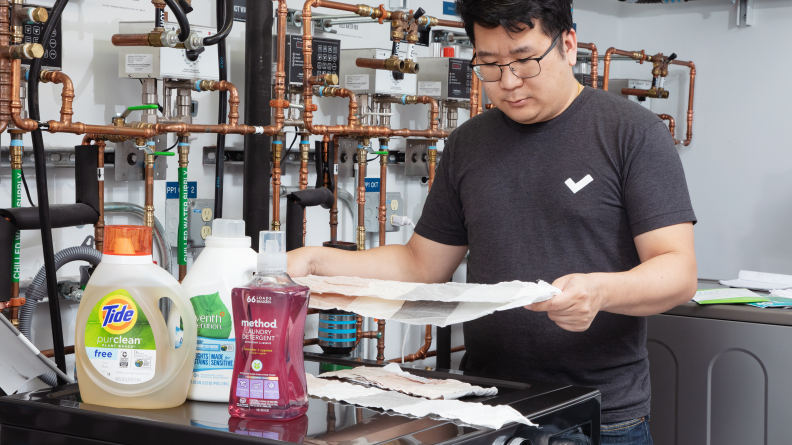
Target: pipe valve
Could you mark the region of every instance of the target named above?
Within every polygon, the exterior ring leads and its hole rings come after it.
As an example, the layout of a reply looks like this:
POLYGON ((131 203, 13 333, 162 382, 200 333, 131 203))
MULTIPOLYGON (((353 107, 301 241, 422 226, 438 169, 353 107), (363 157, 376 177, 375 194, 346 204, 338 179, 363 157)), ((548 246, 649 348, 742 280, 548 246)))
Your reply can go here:
POLYGON ((48 19, 48 14, 46 9, 42 7, 26 7, 18 10, 18 16, 24 24, 36 24, 45 23, 48 19))
POLYGON ((22 44, 12 45, 8 47, 7 52, 8 56, 13 59, 29 60, 42 58, 44 54, 44 48, 39 43, 26 43, 22 44))

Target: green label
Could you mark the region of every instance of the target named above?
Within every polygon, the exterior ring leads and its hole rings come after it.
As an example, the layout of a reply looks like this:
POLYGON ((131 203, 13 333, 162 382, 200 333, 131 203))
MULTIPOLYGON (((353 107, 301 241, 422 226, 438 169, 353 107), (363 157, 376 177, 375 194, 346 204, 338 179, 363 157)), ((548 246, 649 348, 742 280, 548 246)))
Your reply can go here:
POLYGON ((190 298, 196 315, 197 329, 197 335, 201 337, 217 339, 228 339, 230 335, 233 324, 230 312, 220 298, 219 293, 215 293, 210 295, 201 295, 190 298))
MULTIPOLYGON (((19 282, 21 267, 20 265, 21 241, 20 231, 16 231, 14 238, 12 270, 12 282, 17 283, 19 282)), ((22 171, 18 169, 14 169, 12 172, 12 207, 15 208, 21 207, 22 203, 22 171)))
POLYGON ((126 290, 120 289, 110 293, 96 304, 90 314, 87 323, 85 333, 85 347, 90 348, 108 348, 146 350, 156 350, 155 339, 149 322, 146 316, 136 303, 133 297, 126 290))
POLYGON ((187 265, 188 219, 189 212, 188 205, 188 187, 187 168, 181 167, 178 168, 179 188, 179 198, 180 212, 178 234, 178 264, 183 265, 187 265))

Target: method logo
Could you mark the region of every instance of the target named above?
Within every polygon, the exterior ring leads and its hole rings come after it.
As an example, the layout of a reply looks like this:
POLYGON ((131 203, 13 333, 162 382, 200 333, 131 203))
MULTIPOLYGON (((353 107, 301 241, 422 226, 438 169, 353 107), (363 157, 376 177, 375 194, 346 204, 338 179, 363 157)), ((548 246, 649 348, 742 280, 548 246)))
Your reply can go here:
POLYGON ((126 333, 134 326, 137 320, 137 309, 135 303, 128 297, 121 295, 111 295, 106 300, 102 307, 101 315, 102 319, 102 327, 109 333, 117 335, 126 333))

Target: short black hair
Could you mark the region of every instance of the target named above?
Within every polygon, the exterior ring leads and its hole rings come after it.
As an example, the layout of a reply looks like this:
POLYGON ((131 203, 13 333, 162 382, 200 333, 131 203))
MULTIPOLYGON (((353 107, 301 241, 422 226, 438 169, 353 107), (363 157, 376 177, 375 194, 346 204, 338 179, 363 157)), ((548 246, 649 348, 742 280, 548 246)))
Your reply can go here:
MULTIPOLYGON (((475 23, 485 28, 490 29, 501 26, 508 32, 520 32, 527 26, 532 29, 536 26, 533 20, 539 20, 543 32, 553 40, 561 33, 572 29, 573 25, 571 0, 456 0, 456 11, 463 22, 471 43, 475 43, 474 28, 475 23)), ((563 53, 564 45, 559 45, 563 53)))

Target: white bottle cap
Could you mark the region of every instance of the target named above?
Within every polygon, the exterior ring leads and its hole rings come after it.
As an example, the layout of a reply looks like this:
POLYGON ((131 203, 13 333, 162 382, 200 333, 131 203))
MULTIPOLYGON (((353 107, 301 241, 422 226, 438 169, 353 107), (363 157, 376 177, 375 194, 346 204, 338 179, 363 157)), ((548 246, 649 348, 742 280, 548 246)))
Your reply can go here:
POLYGON ((281 231, 260 231, 260 237, 257 272, 264 274, 275 274, 286 273, 287 269, 286 238, 285 232, 281 231))
POLYGON ((245 236, 245 224, 244 220, 223 219, 215 219, 212 223, 212 234, 206 237, 206 247, 237 248, 241 247, 243 248, 252 246, 250 237, 245 236))

